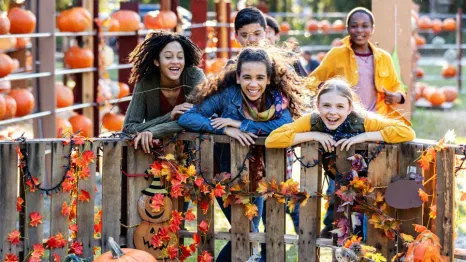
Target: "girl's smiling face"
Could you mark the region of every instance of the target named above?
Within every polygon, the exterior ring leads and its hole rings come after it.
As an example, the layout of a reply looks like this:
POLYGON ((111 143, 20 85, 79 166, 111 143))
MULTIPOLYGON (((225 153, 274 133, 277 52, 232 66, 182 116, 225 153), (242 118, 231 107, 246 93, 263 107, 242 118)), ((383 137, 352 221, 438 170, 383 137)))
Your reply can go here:
POLYGON ((180 77, 185 65, 185 60, 184 51, 181 45, 178 41, 172 41, 165 46, 161 51, 159 57, 159 61, 155 60, 154 64, 160 67, 161 77, 173 81, 177 81, 180 77))
POLYGON ((373 31, 373 25, 370 17, 368 14, 361 12, 355 12, 351 17, 348 23, 347 31, 351 38, 352 43, 358 46, 363 46, 367 44, 371 35, 373 31))
POLYGON ((318 103, 317 108, 319 112, 324 123, 329 130, 334 130, 338 128, 345 120, 351 112, 353 108, 350 103, 349 99, 341 95, 336 91, 332 91, 321 95, 318 99, 318 103))
POLYGON ((261 62, 246 62, 241 65, 241 70, 239 75, 237 75, 237 82, 241 87, 242 91, 250 101, 255 101, 261 97, 265 90, 267 85, 270 84, 270 80, 267 74, 267 69, 265 63, 261 62))

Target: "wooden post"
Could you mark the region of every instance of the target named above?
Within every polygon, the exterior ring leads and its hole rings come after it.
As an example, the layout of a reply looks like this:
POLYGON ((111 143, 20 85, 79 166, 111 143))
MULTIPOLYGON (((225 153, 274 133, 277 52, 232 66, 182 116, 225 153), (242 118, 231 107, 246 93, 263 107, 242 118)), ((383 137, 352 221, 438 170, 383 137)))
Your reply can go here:
MULTIPOLYGON (((93 77, 87 81, 92 81, 92 85, 93 101, 95 101, 97 97, 98 91, 99 80, 101 71, 100 64, 101 64, 99 55, 100 53, 100 35, 101 27, 96 25, 95 20, 99 18, 99 1, 92 1, 92 7, 93 25, 94 30, 96 34, 92 37, 93 45, 94 62, 93 67, 97 68, 96 72, 90 73, 93 77)), ((93 127, 94 137, 98 137, 100 133, 100 108, 101 107, 97 106, 93 108, 93 127)))
MULTIPOLYGON (((224 24, 228 23, 227 16, 227 6, 228 0, 218 0, 217 5, 217 15, 216 13, 218 23, 224 24)), ((225 26, 223 26, 217 29, 218 44, 217 47, 223 49, 229 48, 228 47, 228 43, 229 27, 225 26)), ((217 58, 228 58, 228 52, 226 51, 220 51, 222 52, 217 52, 217 58)))
MULTIPOLYGON (((91 103, 95 101, 95 95, 94 91, 97 87, 94 86, 94 72, 87 72, 81 74, 82 96, 82 103, 91 103)), ((96 125, 99 126, 99 119, 94 119, 94 107, 88 107, 83 109, 83 115, 87 117, 92 121, 94 126, 96 125)), ((82 39, 83 43, 83 47, 93 50, 95 45, 98 49, 98 42, 95 44, 93 36, 83 36, 82 39)), ((83 7, 89 11, 92 15, 95 12, 93 11, 94 5, 94 0, 83 0, 83 7)), ((98 65, 98 54, 96 57, 94 54, 94 66, 98 65)), ((97 136, 99 134, 94 132, 95 126, 91 131, 95 134, 90 134, 89 137, 97 136)), ((94 26, 94 23, 91 24, 94 26)))
MULTIPOLYGON (((191 0, 191 8, 193 16, 192 17, 192 24, 201 24, 206 22, 207 20, 208 3, 207 0, 191 0)), ((191 38, 194 43, 198 45, 201 50, 205 50, 207 46, 207 27, 199 27, 197 28, 191 28, 191 38)), ((206 62, 207 56, 204 52, 203 56, 203 60, 201 66, 204 70, 206 67, 206 62)))
POLYGON ((393 51, 396 44, 397 48, 401 75, 401 80, 407 87, 407 93, 405 102, 403 105, 399 105, 395 108, 404 110, 404 116, 410 119, 410 114, 405 114, 410 112, 411 98, 410 94, 412 93, 412 63, 411 59, 412 55, 411 44, 411 9, 412 5, 411 1, 401 0, 394 0, 390 1, 382 0, 372 0, 372 9, 375 19, 375 30, 371 41, 379 47, 391 54, 393 51))
POLYGON ((461 47, 461 46, 463 42, 462 40, 463 36, 462 29, 463 25, 462 18, 463 13, 462 8, 458 8, 457 16, 456 20, 457 22, 456 37, 456 41, 458 53, 458 59, 457 72, 458 72, 457 76, 457 80, 458 92, 461 92, 462 88, 462 65, 463 51, 461 47))

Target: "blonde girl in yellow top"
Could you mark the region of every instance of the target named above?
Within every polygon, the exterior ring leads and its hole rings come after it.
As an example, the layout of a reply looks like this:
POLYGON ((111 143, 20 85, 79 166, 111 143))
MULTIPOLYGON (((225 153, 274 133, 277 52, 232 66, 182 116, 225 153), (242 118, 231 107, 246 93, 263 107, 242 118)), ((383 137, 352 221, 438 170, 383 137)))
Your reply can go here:
POLYGON ((395 70, 390 54, 372 44, 369 40, 374 30, 374 15, 367 9, 358 7, 348 13, 346 23, 348 36, 342 40, 342 46, 336 47, 331 49, 321 63, 310 75, 313 79, 312 88, 317 88, 319 84, 328 79, 338 76, 345 78, 360 98, 362 104, 366 110, 384 115, 386 115, 391 118, 400 118, 409 124, 409 122, 392 107, 398 104, 403 104, 405 101, 405 92, 395 70))

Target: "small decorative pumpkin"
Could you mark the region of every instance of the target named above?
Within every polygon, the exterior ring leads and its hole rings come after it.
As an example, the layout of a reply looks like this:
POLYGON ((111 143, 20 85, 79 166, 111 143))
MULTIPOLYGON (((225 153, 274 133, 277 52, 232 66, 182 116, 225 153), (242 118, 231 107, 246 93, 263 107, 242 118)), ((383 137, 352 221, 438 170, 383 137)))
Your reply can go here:
POLYGON ((6 95, 4 96, 6 107, 6 109, 3 119, 8 119, 12 118, 16 115, 17 107, 16 100, 12 97, 8 95, 6 95))
POLYGON ((109 239, 107 245, 111 250, 105 253, 95 259, 94 262, 105 262, 109 261, 128 262, 158 262, 152 255, 147 252, 141 250, 126 248, 120 248, 118 244, 114 240, 111 236, 109 239))
POLYGON ((341 19, 338 19, 334 21, 332 25, 332 29, 336 31, 343 31, 345 28, 346 27, 345 24, 341 19))
POLYGON ((59 117, 56 117, 56 127, 57 137, 61 137, 61 133, 73 132, 72 131, 72 127, 71 123, 67 120, 63 118, 59 117))
POLYGON ((102 119, 102 124, 107 130, 112 131, 121 131, 122 129, 125 117, 124 115, 120 114, 116 114, 112 112, 108 112, 106 113, 105 113, 102 119))
POLYGON ((0 78, 4 77, 10 74, 14 69, 14 63, 13 61, 8 55, 0 53, 0 78))
POLYGON ((439 36, 435 36, 432 40, 432 45, 437 48, 441 48, 445 43, 445 39, 444 38, 439 36))
POLYGON ((431 27, 433 32, 436 33, 438 33, 442 31, 443 29, 443 24, 441 20, 439 19, 436 19, 432 20, 432 27, 431 27))
POLYGON ((18 38, 16 39, 16 43, 15 47, 18 49, 23 49, 27 47, 30 43, 30 38, 28 37, 24 37, 26 38, 18 38))
POLYGON ((10 21, 10 33, 13 34, 27 34, 32 33, 35 31, 36 23, 36 17, 31 11, 22 9, 18 7, 13 7, 15 8, 10 9, 8 13, 8 17, 10 21))
POLYGON ((458 91, 456 87, 450 86, 446 86, 441 89, 443 92, 445 96, 446 102, 453 102, 457 99, 458 95, 458 91))
POLYGON ((319 29, 323 31, 324 32, 329 32, 332 27, 329 21, 325 19, 323 20, 321 20, 318 24, 319 29))
POLYGON ((92 120, 87 117, 86 116, 77 114, 69 118, 69 122, 70 122, 73 128, 73 133, 80 131, 80 135, 84 136, 85 137, 89 137, 91 136, 93 132, 92 127, 93 129, 93 125, 92 120))
POLYGON ((7 34, 9 32, 10 28, 10 22, 5 12, 0 12, 0 35, 7 34))
POLYGON ((29 90, 25 89, 13 89, 9 94, 9 96, 13 97, 15 99, 17 107, 16 115, 14 116, 19 117, 24 116, 29 114, 32 113, 35 105, 35 99, 33 95, 29 90))
POLYGON ((0 94, 5 94, 10 92, 11 88, 11 82, 8 80, 2 80, 4 81, 0 81, 0 94))
POLYGON ((445 78, 451 78, 456 76, 457 72, 457 70, 455 66, 451 65, 445 65, 442 69, 442 76, 445 78))
POLYGON ((429 229, 424 229, 416 238, 413 242, 408 245, 408 249, 405 258, 404 262, 420 262, 424 261, 437 262, 443 262, 442 257, 440 251, 441 247, 439 238, 433 233, 429 229))
POLYGON ((88 68, 93 66, 94 58, 94 56, 91 50, 87 48, 81 48, 77 46, 72 46, 67 50, 65 54, 64 59, 65 62, 68 67, 73 69, 82 68, 88 68))
POLYGON ((307 21, 306 26, 307 30, 311 32, 314 32, 318 30, 319 28, 318 21, 314 19, 310 19, 312 20, 307 21))
POLYGON ((415 35, 416 45, 419 46, 423 46, 426 42, 425 38, 424 37, 417 34, 415 35))
POLYGON ((456 50, 454 49, 450 49, 446 50, 443 56, 447 63, 451 64, 455 62, 458 56, 458 54, 456 50))
POLYGON ((109 32, 116 32, 120 31, 120 24, 118 20, 116 19, 110 18, 106 20, 106 27, 107 27, 109 32))
POLYGON ((281 23, 280 24, 280 32, 285 32, 285 33, 290 31, 291 29, 291 25, 287 22, 283 22, 281 23))
POLYGON ((456 23, 455 19, 451 18, 448 18, 443 21, 443 26, 444 30, 449 31, 455 31, 457 26, 456 23))
POLYGON ((16 44, 17 41, 16 38, 8 37, 10 38, 0 38, 0 50, 4 51, 10 49, 14 48, 16 44))
POLYGON ((433 106, 441 106, 446 100, 446 98, 442 90, 436 88, 431 92, 430 92, 428 96, 428 100, 432 105, 433 106))
POLYGON ((144 24, 147 29, 165 29, 167 30, 172 29, 177 26, 178 19, 176 15, 173 11, 169 10, 164 10, 158 11, 152 11, 147 13, 144 17, 144 24))
POLYGON ((74 99, 73 91, 68 87, 59 82, 56 82, 55 85, 56 94, 56 98, 57 108, 67 107, 73 105, 74 99))
POLYGON ((104 45, 103 48, 102 52, 103 62, 105 67, 112 65, 114 62, 114 52, 112 48, 107 45, 104 45))
POLYGON ((119 22, 119 30, 123 32, 128 32, 137 31, 139 28, 139 26, 141 19, 138 13, 135 12, 130 10, 120 10, 114 13, 113 13, 111 17, 119 22))
POLYGON ((432 23, 431 19, 427 16, 421 16, 418 20, 418 27, 422 30, 427 30, 432 28, 432 23))
POLYGON ((82 7, 73 7, 73 8, 63 11, 58 15, 56 21, 58 29, 62 32, 80 32, 84 31, 89 28, 92 22, 92 17, 88 10, 82 7))
POLYGON ((4 119, 4 118, 6 114, 6 102, 3 95, 0 95, 0 120, 4 119))
POLYGON ((418 67, 416 67, 415 70, 416 78, 419 79, 423 77, 424 76, 424 72, 422 68, 418 67))
POLYGON ((120 82, 118 83, 119 87, 119 93, 117 98, 122 98, 128 96, 130 92, 130 90, 129 86, 125 83, 120 82))

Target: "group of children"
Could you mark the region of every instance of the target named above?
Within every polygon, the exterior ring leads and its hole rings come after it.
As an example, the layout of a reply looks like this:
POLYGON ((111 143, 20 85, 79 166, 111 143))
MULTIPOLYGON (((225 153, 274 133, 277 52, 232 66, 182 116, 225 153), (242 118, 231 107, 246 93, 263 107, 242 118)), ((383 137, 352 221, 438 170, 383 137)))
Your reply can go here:
MULTIPOLYGON (((404 103, 405 95, 389 54, 370 43, 369 39, 374 29, 374 17, 368 9, 356 8, 348 14, 346 23, 349 36, 343 39, 343 46, 332 49, 317 68, 308 75, 293 51, 275 46, 279 33, 278 23, 255 8, 247 7, 238 12, 234 22, 236 40, 243 47, 238 56, 230 61, 221 73, 207 80, 198 66, 201 62, 202 52, 191 40, 182 35, 160 31, 153 32, 131 53, 129 60, 133 65, 130 81, 136 84, 131 102, 126 115, 123 131, 135 135, 135 148, 141 147, 145 152, 149 152, 155 138, 160 138, 184 130, 226 135, 238 140, 241 145, 254 147, 261 156, 263 148, 253 146, 258 136, 267 136, 265 147, 270 148, 288 148, 307 141, 318 141, 326 152, 333 152, 337 146, 346 149, 355 144, 370 141, 384 141, 388 143, 397 143, 413 140, 415 135, 406 119, 394 109, 395 105, 404 103)), ((228 144, 216 144, 214 148, 216 172, 230 172, 230 152, 228 144)), ((260 218, 265 212, 265 201, 259 197, 253 201, 258 206, 259 217, 253 220, 252 229, 257 232, 260 218)), ((230 242, 218 256, 217 261, 231 261, 231 247, 230 242)), ((323 237, 331 229, 334 215, 327 213, 323 237)), ((299 208, 290 213, 297 231, 299 224, 299 208)), ((225 208, 220 204, 225 215, 231 220, 231 208, 225 208)), ((260 261, 265 261, 265 249, 263 245, 260 261)))

